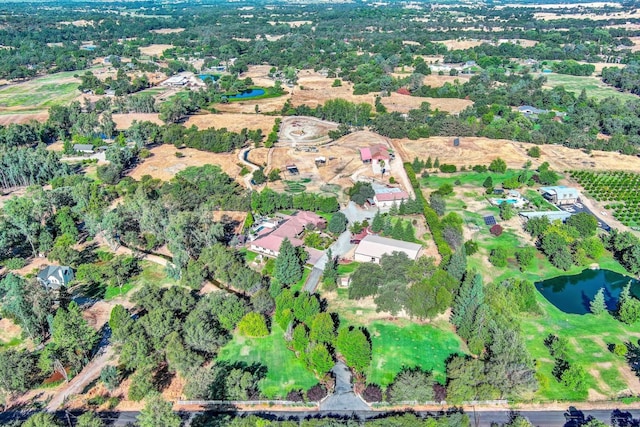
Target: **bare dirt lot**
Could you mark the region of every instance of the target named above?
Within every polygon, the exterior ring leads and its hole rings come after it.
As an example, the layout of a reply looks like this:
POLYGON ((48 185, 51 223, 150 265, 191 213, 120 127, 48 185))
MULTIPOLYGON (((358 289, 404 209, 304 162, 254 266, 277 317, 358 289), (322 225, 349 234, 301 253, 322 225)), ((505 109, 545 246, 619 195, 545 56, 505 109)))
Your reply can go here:
POLYGON ((144 47, 140 47, 139 49, 142 55, 155 56, 161 56, 164 51, 173 47, 173 45, 167 44, 151 44, 151 45, 144 47))
POLYGON ((399 148, 405 159, 412 159, 416 156, 425 159, 430 156, 434 159, 439 157, 440 163, 454 164, 459 167, 464 166, 469 167, 477 164, 486 165, 496 158, 501 157, 510 168, 520 168, 528 160, 532 160, 535 167, 546 160, 556 171, 563 171, 572 169, 625 170, 635 171, 640 170, 640 158, 611 152, 597 151, 587 154, 582 151, 557 145, 546 145, 540 146, 542 154, 539 159, 532 159, 525 153, 533 144, 474 137, 461 137, 459 147, 453 147, 453 137, 433 137, 414 141, 406 139, 394 140, 395 145, 399 148))
POLYGON ((190 116, 184 124, 187 127, 194 125, 200 129, 207 129, 212 127, 217 128, 226 128, 231 131, 235 132, 239 132, 244 128, 251 129, 262 129, 263 134, 266 135, 272 130, 276 116, 267 116, 260 114, 248 114, 227 113, 223 114, 203 114, 190 116))
POLYGON ((406 113, 411 110, 419 108, 423 102, 428 102, 433 110, 437 109, 451 113, 458 113, 474 103, 472 101, 463 99, 449 98, 440 98, 418 97, 406 95, 402 95, 397 93, 391 93, 390 97, 384 97, 380 100, 389 110, 404 113, 406 113))
POLYGON ((177 173, 191 166, 202 166, 206 164, 212 164, 219 165, 221 169, 233 178, 237 177, 241 168, 237 164, 239 161, 236 153, 212 153, 200 151, 195 149, 185 148, 178 150, 172 145, 162 145, 150 149, 152 156, 146 159, 128 174, 136 180, 138 180, 145 175, 151 175, 152 177, 167 181, 174 177, 177 173), (183 153, 184 157, 180 158, 176 157, 175 152, 183 153))
POLYGON ((132 125, 133 121, 149 121, 161 125, 164 123, 159 119, 159 114, 155 113, 128 113, 126 114, 113 114, 112 117, 116 124, 116 128, 121 130, 128 129, 132 125))
MULTIPOLYGON (((371 166, 367 164, 363 164, 360 158, 359 148, 372 146, 377 144, 390 145, 386 138, 369 131, 361 131, 346 136, 332 143, 318 147, 318 152, 311 152, 299 151, 290 146, 274 148, 267 169, 279 168, 283 173, 283 180, 298 181, 304 180, 306 191, 330 193, 341 195, 344 188, 352 186, 354 181, 359 178, 374 179, 382 183, 388 183, 389 176, 394 176, 394 170, 402 168, 401 160, 396 159, 391 162, 391 175, 387 174, 383 180, 378 174, 374 176, 371 166), (299 175, 291 176, 286 173, 285 166, 295 164, 299 171, 299 175), (315 159, 322 156, 327 159, 326 165, 318 167, 315 163, 315 159)), ((266 160, 266 149, 251 150, 249 159, 253 162, 260 164, 266 160)), ((283 191, 288 187, 285 181, 279 181, 268 185, 278 191, 283 191)), ((394 178, 399 178, 397 173, 394 178)))

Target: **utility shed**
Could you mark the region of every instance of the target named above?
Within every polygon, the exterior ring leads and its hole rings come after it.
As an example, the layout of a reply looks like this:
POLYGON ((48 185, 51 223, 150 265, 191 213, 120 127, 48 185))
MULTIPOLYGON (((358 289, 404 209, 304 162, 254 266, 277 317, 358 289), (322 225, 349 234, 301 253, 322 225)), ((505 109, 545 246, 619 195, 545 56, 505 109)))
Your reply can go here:
POLYGON ((379 263, 382 256, 386 254, 390 255, 394 252, 404 252, 412 260, 416 260, 422 247, 418 244, 387 238, 375 235, 367 235, 361 240, 356 249, 355 254, 355 261, 360 262, 368 262, 379 263))

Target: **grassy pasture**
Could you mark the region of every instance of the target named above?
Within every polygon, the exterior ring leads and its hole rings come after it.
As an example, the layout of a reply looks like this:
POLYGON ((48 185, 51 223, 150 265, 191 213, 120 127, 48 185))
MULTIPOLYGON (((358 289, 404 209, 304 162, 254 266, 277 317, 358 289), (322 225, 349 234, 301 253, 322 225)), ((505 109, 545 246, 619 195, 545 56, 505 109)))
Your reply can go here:
POLYGON ((72 76, 79 72, 76 71, 72 72, 62 72, 35 79, 21 83, 11 84, 0 89, 0 113, 34 112, 43 111, 54 105, 68 104, 79 95, 78 88, 80 81, 72 76), (12 108, 6 112, 1 110, 7 108, 12 108))
POLYGON ((623 101, 631 99, 638 99, 638 96, 628 93, 620 92, 616 89, 603 83, 599 78, 588 76, 576 76, 557 74, 543 74, 547 79, 547 86, 554 87, 563 86, 566 90, 579 95, 583 88, 585 89, 588 97, 592 97, 600 100, 612 96, 618 98, 623 101))
POLYGON ((104 299, 109 300, 119 296, 124 295, 133 289, 138 289, 147 286, 156 286, 160 287, 177 284, 177 282, 166 275, 163 266, 150 261, 143 260, 140 265, 142 270, 138 275, 133 277, 130 281, 124 284, 121 288, 117 286, 106 286, 104 293, 104 299))
POLYGON ((274 321, 271 334, 265 337, 257 338, 248 338, 235 334, 233 340, 220 350, 218 361, 241 362, 248 364, 258 363, 267 367, 266 377, 262 379, 259 386, 262 393, 268 398, 285 397, 289 391, 300 389, 307 390, 318 382, 314 375, 306 369, 300 360, 296 358, 293 352, 287 348, 284 338, 284 332, 274 321))

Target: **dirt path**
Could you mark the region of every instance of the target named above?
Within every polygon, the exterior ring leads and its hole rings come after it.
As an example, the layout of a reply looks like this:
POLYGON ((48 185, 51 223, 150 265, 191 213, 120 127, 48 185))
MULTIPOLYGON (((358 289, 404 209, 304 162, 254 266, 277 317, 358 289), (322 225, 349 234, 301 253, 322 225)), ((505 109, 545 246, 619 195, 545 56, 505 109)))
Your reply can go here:
POLYGON ((99 377, 101 371, 108 363, 115 353, 111 343, 101 350, 99 355, 92 360, 81 372, 68 383, 66 387, 56 393, 47 406, 47 410, 51 412, 56 410, 64 403, 65 399, 72 395, 76 395, 81 393, 87 385, 88 385, 94 380, 99 377))
POLYGON ((403 185, 406 191, 412 198, 417 197, 415 193, 404 168, 404 162, 409 161, 407 156, 405 152, 400 148, 401 144, 397 144, 392 140, 388 138, 385 138, 388 143, 392 148, 396 156, 395 160, 395 164, 392 172, 395 177, 399 178, 403 185))

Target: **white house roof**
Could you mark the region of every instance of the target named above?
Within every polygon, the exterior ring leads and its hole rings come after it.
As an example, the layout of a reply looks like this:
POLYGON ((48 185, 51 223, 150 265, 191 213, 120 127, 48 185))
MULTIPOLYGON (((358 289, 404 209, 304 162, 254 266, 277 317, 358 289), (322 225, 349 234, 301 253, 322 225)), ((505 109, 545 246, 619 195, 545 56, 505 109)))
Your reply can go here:
POLYGON ((527 219, 545 217, 550 221, 554 221, 558 220, 565 221, 573 214, 563 211, 533 211, 531 212, 520 212, 519 214, 527 219))
POLYGON ((553 186, 549 187, 541 187, 540 190, 541 192, 551 194, 556 196, 558 200, 569 199, 575 199, 579 198, 579 193, 577 189, 571 187, 561 186, 553 186))
POLYGON ((413 243, 387 238, 375 235, 366 235, 361 241, 356 249, 356 253, 367 257, 378 258, 385 254, 390 254, 395 251, 406 253, 410 259, 416 259, 421 248, 421 245, 413 243))

